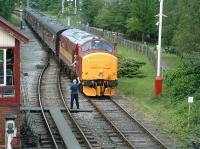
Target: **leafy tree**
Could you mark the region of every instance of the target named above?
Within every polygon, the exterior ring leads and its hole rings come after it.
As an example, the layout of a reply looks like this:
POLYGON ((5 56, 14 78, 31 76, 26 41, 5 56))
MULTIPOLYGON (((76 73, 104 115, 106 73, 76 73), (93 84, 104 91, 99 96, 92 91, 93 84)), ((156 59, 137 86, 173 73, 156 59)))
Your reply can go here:
POLYGON ((98 27, 109 30, 112 30, 112 25, 113 25, 112 21, 113 23, 113 18, 112 14, 109 10, 109 7, 111 6, 107 6, 103 7, 99 12, 99 15, 95 17, 95 20, 98 27))
POLYGON ((81 12, 82 20, 84 23, 88 23, 92 26, 95 25, 95 21, 94 21, 96 16, 97 16, 99 11, 104 5, 104 0, 83 0, 82 3, 82 8, 81 12))
POLYGON ((190 62, 181 62, 177 68, 168 72, 165 78, 165 83, 168 89, 169 93, 169 95, 173 98, 171 99, 183 100, 186 96, 191 95, 198 91, 199 91, 200 86, 199 82, 200 72, 200 64, 199 62, 195 64, 194 64, 190 62))
POLYGON ((191 51, 200 51, 200 43, 199 45, 200 37, 200 8, 199 10, 200 5, 200 1, 198 0, 184 0, 186 1, 182 1, 181 4, 183 8, 181 12, 181 19, 179 24, 174 36, 173 41, 173 42, 178 48, 182 53, 191 53, 191 51))
POLYGON ((0 0, 0 7, 1 7, 0 11, 0 15, 6 19, 10 19, 12 11, 14 10, 15 5, 15 1, 11 0, 0 0))
POLYGON ((47 11, 48 10, 48 6, 52 5, 51 4, 49 0, 37 0, 36 4, 36 8, 41 10, 42 11, 47 11))
POLYGON ((49 0, 49 4, 47 8, 48 8, 48 11, 51 10, 50 12, 53 14, 56 14, 61 13, 61 4, 60 0, 49 0))
POLYGON ((165 14, 168 16, 163 18, 163 39, 165 44, 168 45, 172 45, 172 40, 174 36, 175 32, 177 29, 178 25, 180 21, 180 20, 182 5, 180 5, 180 1, 169 0, 165 0, 167 1, 164 1, 164 14, 165 14))
POLYGON ((156 25, 155 27, 156 21, 155 15, 159 12, 156 10, 158 10, 156 6, 158 1, 156 0, 142 0, 144 1, 138 0, 133 0, 131 8, 131 16, 127 21, 127 28, 129 33, 137 33, 141 34, 141 38, 143 42, 144 41, 144 37, 149 34, 155 33, 156 25))
POLYGON ((130 5, 131 1, 129 0, 117 0, 119 1, 107 2, 104 6, 101 10, 100 10, 98 14, 95 18, 95 21, 97 26, 105 29, 114 31, 119 32, 125 33, 126 31, 126 20, 128 19, 130 11, 130 5))

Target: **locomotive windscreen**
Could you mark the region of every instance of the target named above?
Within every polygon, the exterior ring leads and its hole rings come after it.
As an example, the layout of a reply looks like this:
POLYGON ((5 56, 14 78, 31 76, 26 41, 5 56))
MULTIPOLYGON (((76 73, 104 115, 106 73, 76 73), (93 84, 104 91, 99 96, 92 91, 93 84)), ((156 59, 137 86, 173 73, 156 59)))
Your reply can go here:
POLYGON ((108 52, 112 52, 113 51, 113 47, 105 42, 103 41, 97 40, 94 40, 87 42, 84 44, 83 45, 81 49, 83 50, 81 51, 87 51, 91 49, 98 50, 96 49, 100 50, 103 50, 108 52))

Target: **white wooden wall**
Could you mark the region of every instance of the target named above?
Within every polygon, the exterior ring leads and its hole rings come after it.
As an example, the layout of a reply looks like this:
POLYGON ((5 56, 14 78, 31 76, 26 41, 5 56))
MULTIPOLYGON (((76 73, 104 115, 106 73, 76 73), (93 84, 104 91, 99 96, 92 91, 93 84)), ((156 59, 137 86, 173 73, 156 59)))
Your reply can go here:
POLYGON ((10 35, 6 32, 0 27, 0 47, 14 47, 15 45, 15 38, 10 35))

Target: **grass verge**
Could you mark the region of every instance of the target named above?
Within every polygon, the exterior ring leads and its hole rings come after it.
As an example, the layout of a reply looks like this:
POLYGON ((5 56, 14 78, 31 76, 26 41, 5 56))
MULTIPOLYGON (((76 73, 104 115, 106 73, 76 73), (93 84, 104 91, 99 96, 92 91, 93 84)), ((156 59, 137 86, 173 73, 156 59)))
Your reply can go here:
MULTIPOLYGON (((150 64, 146 56, 141 55, 134 51, 126 49, 118 45, 118 52, 119 54, 127 57, 131 57, 138 61, 146 62, 146 65, 142 67, 142 71, 147 76, 143 78, 119 78, 119 84, 118 89, 120 93, 129 98, 126 98, 127 101, 128 99, 130 108, 134 108, 138 110, 146 116, 157 125, 158 128, 166 133, 173 138, 178 138, 173 140, 175 145, 177 139, 181 141, 182 148, 187 148, 187 145, 191 143, 192 138, 198 141, 195 137, 195 133, 193 133, 198 127, 193 127, 189 129, 187 126, 188 120, 188 104, 186 99, 182 102, 174 104, 171 103, 171 99, 167 96, 166 97, 167 91, 164 86, 163 92, 163 96, 157 97, 154 96, 154 79, 156 75, 155 70, 152 64, 150 64)), ((170 54, 163 54, 162 58, 165 60, 168 65, 172 68, 176 67, 180 60, 178 57, 170 54)))

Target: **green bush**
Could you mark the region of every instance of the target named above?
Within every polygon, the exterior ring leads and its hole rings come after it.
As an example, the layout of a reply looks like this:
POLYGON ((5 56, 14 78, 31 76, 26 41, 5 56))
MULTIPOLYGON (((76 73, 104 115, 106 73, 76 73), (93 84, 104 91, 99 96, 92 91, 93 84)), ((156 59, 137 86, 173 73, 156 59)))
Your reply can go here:
POLYGON ((190 62, 181 62, 183 63, 179 64, 177 68, 173 70, 170 71, 166 74, 165 83, 167 87, 169 92, 167 93, 174 99, 183 100, 185 97, 190 96, 196 94, 200 99, 200 92, 199 94, 200 89, 197 93, 197 91, 200 87, 199 81, 200 75, 199 68, 200 64, 194 64, 190 62))
POLYGON ((196 76, 192 74, 193 75, 189 75, 181 76, 179 77, 174 80, 172 85, 170 89, 170 95, 173 97, 180 99, 184 99, 185 96, 188 96, 195 92, 195 91, 198 86, 197 82, 196 81, 196 76))
POLYGON ((137 77, 144 77, 145 75, 139 70, 141 66, 142 67, 145 63, 144 62, 140 62, 136 61, 133 59, 128 57, 124 57, 119 55, 118 58, 119 62, 118 73, 118 77, 126 77, 130 78, 137 77))

